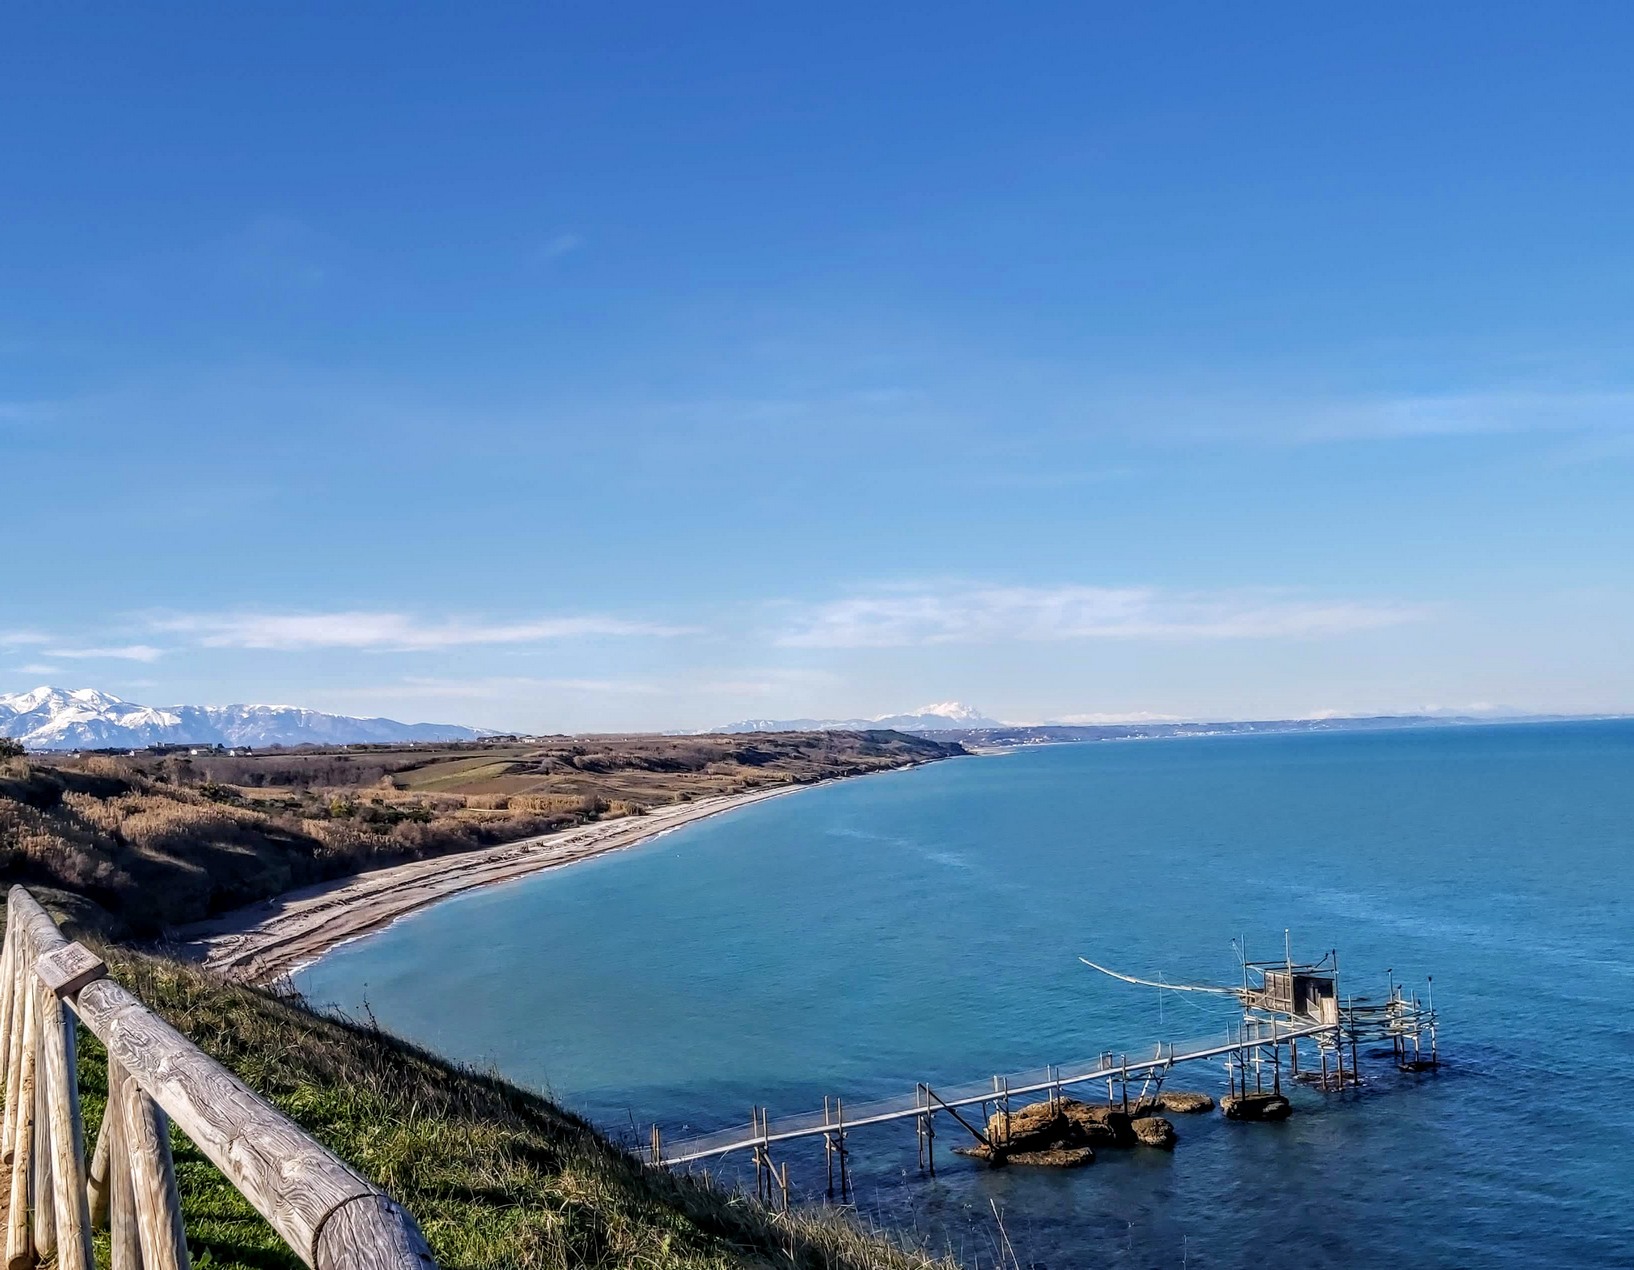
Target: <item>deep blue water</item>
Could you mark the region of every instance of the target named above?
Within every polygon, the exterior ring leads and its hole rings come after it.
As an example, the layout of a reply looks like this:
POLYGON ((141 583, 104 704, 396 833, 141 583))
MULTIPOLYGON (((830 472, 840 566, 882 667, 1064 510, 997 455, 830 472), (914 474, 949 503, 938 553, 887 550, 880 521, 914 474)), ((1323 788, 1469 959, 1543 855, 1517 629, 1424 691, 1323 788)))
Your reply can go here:
MULTIPOLYGON (((1437 1076, 1403 1077, 1378 1062, 1360 1095, 1296 1092, 1296 1116, 1276 1127, 1180 1116, 1177 1151, 1106 1151, 1077 1173, 987 1169, 949 1156, 958 1126, 941 1124, 938 1179, 919 1177, 911 1125, 853 1134, 860 1210, 991 1266, 995 1199, 1022 1262, 1042 1266, 1585 1266, 1634 1265, 1634 1118, 1627 1084, 1634 1055, 1634 723, 1612 722, 1092 744, 966 759, 809 790, 678 831, 638 849, 443 903, 332 954, 298 978, 314 1002, 369 1009, 387 1028, 550 1093, 633 1142, 657 1119, 669 1135, 745 1121, 751 1104, 801 1112, 837 1092, 851 1101, 1210 1031, 1224 1017, 1196 1000, 1115 983, 1078 964, 1080 953, 1138 974, 1232 982, 1239 974, 1231 939, 1244 936, 1250 956, 1279 957, 1289 927, 1297 956, 1336 947, 1351 991, 1433 977, 1445 1068, 1437 1076)), ((823 1151, 810 1143, 782 1151, 803 1187, 817 1186, 823 1151)), ((1177 1076, 1173 1085, 1221 1091, 1223 1071, 1177 1076)))

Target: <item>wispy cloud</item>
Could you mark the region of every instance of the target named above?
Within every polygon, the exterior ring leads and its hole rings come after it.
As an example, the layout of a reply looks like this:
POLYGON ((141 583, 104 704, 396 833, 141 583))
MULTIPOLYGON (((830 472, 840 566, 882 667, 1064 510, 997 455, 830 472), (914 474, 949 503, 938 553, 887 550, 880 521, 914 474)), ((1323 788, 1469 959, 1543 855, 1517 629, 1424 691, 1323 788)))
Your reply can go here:
POLYGON ((1622 388, 1589 389, 1572 387, 1501 386, 1441 393, 1360 394, 1342 399, 1321 393, 1219 385, 1176 392, 1153 388, 1099 395, 1093 414, 1109 427, 1145 437, 1307 444, 1353 441, 1518 434, 1615 435, 1634 430, 1634 390, 1622 388))
POLYGON ((544 617, 514 622, 490 622, 468 619, 424 619, 402 613, 351 611, 286 614, 253 613, 193 614, 156 617, 151 623, 152 630, 182 636, 204 647, 291 651, 333 648, 389 652, 425 651, 476 645, 524 644, 587 637, 667 637, 690 633, 688 628, 599 616, 544 617))
POLYGON ((17 647, 43 645, 53 642, 53 637, 40 632, 27 630, 17 630, 15 631, 0 631, 0 647, 17 647))
POLYGON ((30 663, 16 667, 18 673, 35 675, 50 676, 57 674, 61 668, 52 665, 39 663, 30 663))
POLYGON ((131 644, 116 646, 76 648, 48 648, 44 650, 46 656, 75 660, 128 660, 147 663, 154 662, 164 655, 164 650, 147 644, 131 644))
POLYGON ((580 235, 570 232, 562 232, 553 236, 533 250, 530 257, 535 264, 545 264, 580 250, 584 245, 584 240, 580 235))
POLYGON ((1456 394, 1406 396, 1316 409, 1296 434, 1314 440, 1466 435, 1535 432, 1603 432, 1634 427, 1634 391, 1555 391, 1519 389, 1456 394))
POLYGON ((1152 588, 1118 588, 1072 585, 1049 587, 991 587, 963 585, 950 587, 906 586, 844 598, 802 611, 776 638, 787 647, 850 648, 1106 639, 1228 640, 1325 636, 1397 625, 1424 617, 1425 610, 1407 605, 1303 598, 1282 592, 1178 593, 1152 588))

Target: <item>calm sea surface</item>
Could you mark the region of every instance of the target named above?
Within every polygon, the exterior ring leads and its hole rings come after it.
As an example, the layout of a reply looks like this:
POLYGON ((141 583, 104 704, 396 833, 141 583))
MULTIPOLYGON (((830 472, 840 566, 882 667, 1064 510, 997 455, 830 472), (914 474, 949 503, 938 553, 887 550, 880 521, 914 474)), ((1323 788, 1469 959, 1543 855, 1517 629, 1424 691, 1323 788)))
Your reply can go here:
MULTIPOLYGON (((966 759, 809 790, 675 832, 634 850, 443 903, 334 953, 298 977, 313 1002, 370 1011, 390 1030, 550 1093, 620 1136, 643 1142, 654 1119, 669 1136, 746 1121, 751 1104, 781 1113, 819 1108, 830 1092, 852 1101, 1206 1033, 1227 1020, 1207 1002, 1116 983, 1081 966, 1079 954, 1145 976, 1232 982, 1239 974, 1231 939, 1245 936, 1249 957, 1280 957, 1287 926, 1297 956, 1337 948, 1350 991, 1433 978, 1446 1068, 1435 1077, 1405 1078, 1374 1062, 1376 1081, 1358 1096, 1295 1092, 1296 1116, 1282 1125, 1234 1125, 1213 1116, 1177 1117, 1177 1151, 1107 1151, 1081 1172, 991 1170, 950 1156, 960 1130, 942 1118, 937 1180, 919 1177, 911 1124, 855 1132, 859 1209, 984 1266, 993 1264, 995 1199, 1022 1263, 1037 1266, 1592 1266, 1634 1266, 1634 724, 1616 722, 1093 744, 966 759)), ((823 1164, 820 1142, 782 1149, 799 1184, 816 1193, 823 1164)), ((1221 1092, 1224 1072, 1198 1067, 1171 1084, 1221 1092)))

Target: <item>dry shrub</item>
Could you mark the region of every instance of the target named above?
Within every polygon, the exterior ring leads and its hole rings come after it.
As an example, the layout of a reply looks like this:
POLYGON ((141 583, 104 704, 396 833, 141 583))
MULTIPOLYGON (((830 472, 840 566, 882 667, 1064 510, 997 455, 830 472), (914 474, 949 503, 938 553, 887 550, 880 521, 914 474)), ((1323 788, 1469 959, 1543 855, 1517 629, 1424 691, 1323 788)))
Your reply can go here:
POLYGON ((540 813, 567 814, 585 813, 591 810, 594 800, 583 795, 561 794, 528 794, 510 796, 511 810, 540 813))

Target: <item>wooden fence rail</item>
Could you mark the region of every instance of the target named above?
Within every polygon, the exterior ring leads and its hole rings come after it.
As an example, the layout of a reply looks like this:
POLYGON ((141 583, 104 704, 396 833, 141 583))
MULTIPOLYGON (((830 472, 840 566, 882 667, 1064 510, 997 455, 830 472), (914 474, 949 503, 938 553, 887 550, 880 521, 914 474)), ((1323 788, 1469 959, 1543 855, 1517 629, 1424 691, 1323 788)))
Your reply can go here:
POLYGON ((94 1228, 109 1229, 113 1270, 189 1270, 190 1264, 170 1147, 172 1123, 197 1145, 305 1263, 319 1270, 436 1270, 413 1217, 113 981, 95 953, 66 939, 36 900, 21 886, 9 893, 0 975, 0 1070, 5 1082, 4 1118, 0 1122, 0 1204, 7 1205, 3 1233, 6 1270, 26 1270, 53 1254, 61 1270, 92 1270, 94 1228), (75 1051, 79 1024, 104 1044, 109 1057, 107 1110, 88 1160, 78 1091, 75 1051))

